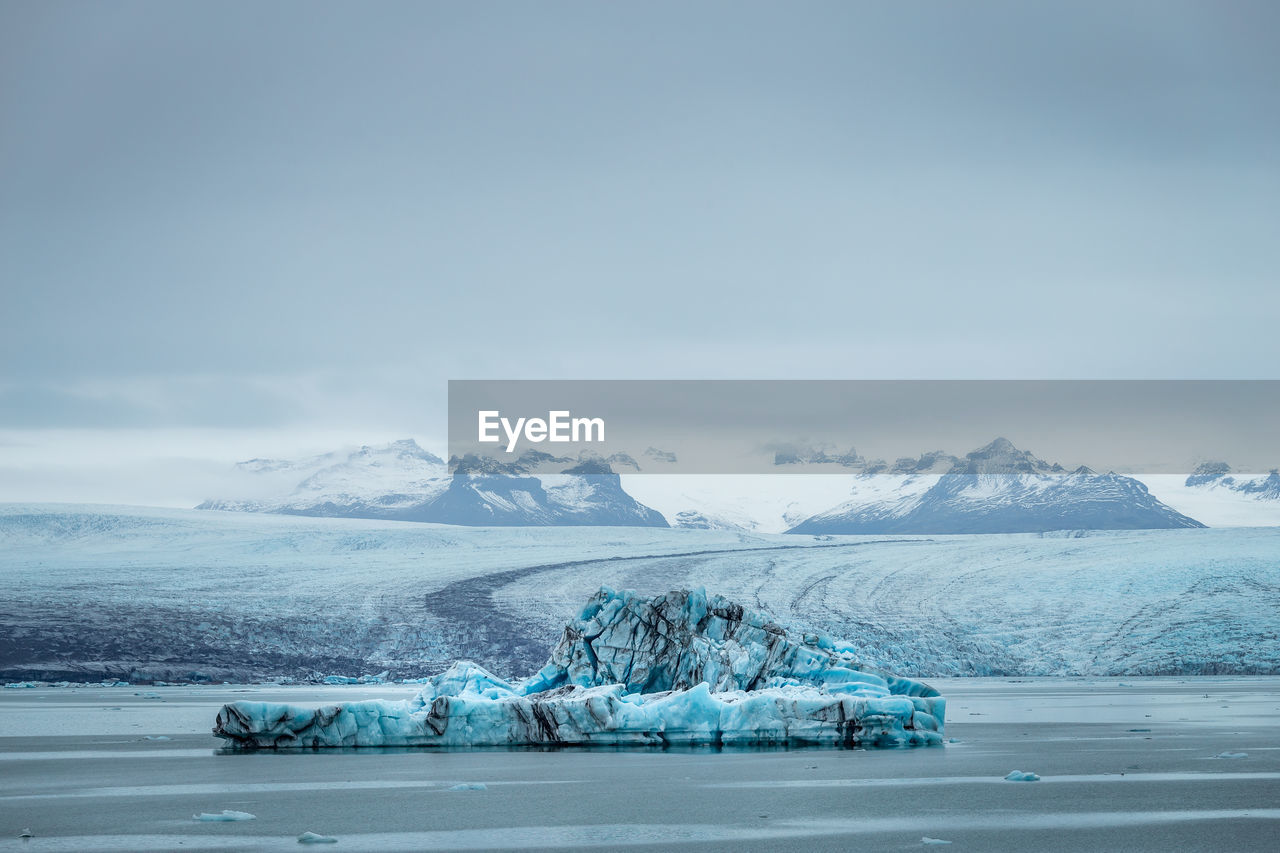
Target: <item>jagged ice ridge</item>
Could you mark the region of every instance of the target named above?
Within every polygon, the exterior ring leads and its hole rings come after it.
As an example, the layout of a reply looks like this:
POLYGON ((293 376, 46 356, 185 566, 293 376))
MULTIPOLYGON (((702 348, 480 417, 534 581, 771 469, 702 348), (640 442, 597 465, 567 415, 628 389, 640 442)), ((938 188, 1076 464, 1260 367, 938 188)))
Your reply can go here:
POLYGON ((895 746, 941 744, 946 700, 928 685, 861 667, 850 644, 819 634, 792 635, 766 617, 701 589, 674 591, 651 599, 602 587, 568 626, 545 666, 532 677, 513 684, 463 660, 431 679, 413 700, 340 703, 315 710, 275 703, 237 702, 221 708, 213 733, 240 748, 285 748, 420 746, 775 744, 895 746))

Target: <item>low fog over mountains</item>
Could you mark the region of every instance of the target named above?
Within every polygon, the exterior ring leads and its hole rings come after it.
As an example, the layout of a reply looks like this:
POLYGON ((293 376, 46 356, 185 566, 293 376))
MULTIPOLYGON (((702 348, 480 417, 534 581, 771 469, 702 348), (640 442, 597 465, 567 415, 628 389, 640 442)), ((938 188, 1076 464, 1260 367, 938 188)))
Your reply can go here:
MULTIPOLYGON (((852 450, 842 454, 792 451, 777 458, 778 465, 803 471, 806 463, 839 461, 849 474, 748 476, 645 475, 645 466, 658 455, 563 458, 532 450, 509 462, 469 456, 456 462, 453 476, 446 462, 409 439, 297 460, 255 459, 238 464, 241 472, 255 480, 280 484, 277 494, 260 499, 208 499, 198 508, 230 511, 429 522, 469 526, 645 526, 820 534, 898 534, 1002 533, 1076 529, 1162 529, 1206 526, 1192 514, 1166 504, 1139 479, 1080 467, 1070 471, 999 438, 961 458, 937 450, 891 463, 864 460, 852 450)), ((1167 490, 1205 511, 1246 501, 1258 507, 1257 518, 1280 505, 1280 475, 1235 477, 1224 463, 1209 463, 1167 490)))

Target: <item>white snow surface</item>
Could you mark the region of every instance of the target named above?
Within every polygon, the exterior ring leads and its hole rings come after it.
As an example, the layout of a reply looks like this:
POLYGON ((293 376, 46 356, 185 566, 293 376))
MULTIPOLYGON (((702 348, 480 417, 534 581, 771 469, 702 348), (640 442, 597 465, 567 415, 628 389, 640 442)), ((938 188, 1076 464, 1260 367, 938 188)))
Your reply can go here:
MULTIPOLYGON (((672 526, 739 530, 761 533, 782 533, 809 517, 857 494, 862 478, 838 474, 816 475, 784 474, 756 475, 661 475, 624 473, 620 475, 622 488, 638 501, 662 513, 672 526)), ((891 493, 891 484, 886 484, 883 494, 891 493)))
MULTIPOLYGON (((922 497, 941 479, 941 475, 927 473, 923 474, 864 474, 855 476, 843 502, 835 506, 827 506, 799 521, 803 521, 810 517, 838 516, 859 510, 870 512, 877 518, 898 518, 908 515, 919 503, 922 497)), ((986 494, 978 494, 975 487, 967 497, 975 501, 996 496, 996 490, 986 494)))
POLYGON ((1186 475, 1170 475, 1155 474, 1136 476, 1156 498, 1176 510, 1197 520, 1210 527, 1251 527, 1280 526, 1280 501, 1270 500, 1215 484, 1200 486, 1186 486, 1186 475))

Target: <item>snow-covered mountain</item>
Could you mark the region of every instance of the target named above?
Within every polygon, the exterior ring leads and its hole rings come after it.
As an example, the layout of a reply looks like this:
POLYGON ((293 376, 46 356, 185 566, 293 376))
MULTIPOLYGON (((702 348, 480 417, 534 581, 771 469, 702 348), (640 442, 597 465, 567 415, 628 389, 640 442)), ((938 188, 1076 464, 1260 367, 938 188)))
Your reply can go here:
POLYGON ((379 446, 364 446, 349 452, 339 451, 302 460, 273 460, 255 459, 240 463, 237 468, 261 476, 302 476, 286 493, 277 496, 254 500, 214 499, 205 501, 196 508, 205 509, 334 517, 375 518, 410 520, 449 487, 448 468, 441 458, 423 449, 411 438, 379 446))
MULTIPOLYGON (((1098 474, 1083 466, 1071 472, 1019 449, 1006 439, 1000 438, 954 462, 941 477, 931 473, 948 458, 938 453, 920 458, 919 473, 866 473, 857 478, 863 488, 850 499, 793 527, 789 532, 816 534, 922 534, 1034 532, 1070 529, 1157 529, 1205 526, 1158 501, 1139 480, 1111 473, 1098 474)), ((910 467, 898 462, 892 470, 910 467)))
POLYGON ((619 477, 605 460, 588 460, 567 468, 560 475, 520 476, 480 464, 469 465, 463 460, 445 491, 423 508, 421 520, 471 526, 528 526, 559 525, 668 527, 663 515, 638 502, 623 490, 619 477))
POLYGON ((1230 467, 1225 461, 1201 464, 1186 480, 1184 485, 1189 488, 1199 488, 1205 490, 1223 490, 1235 492, 1253 499, 1263 501, 1280 501, 1280 470, 1272 469, 1268 475, 1232 475, 1230 467))
POLYGON ((1280 526, 1280 472, 1274 471, 1266 475, 1244 475, 1233 473, 1227 463, 1211 462, 1198 466, 1189 477, 1165 474, 1145 475, 1140 478, 1160 500, 1182 513, 1189 515, 1212 527, 1243 527, 1280 526))
MULTIPOLYGON (((328 517, 367 518, 480 526, 603 525, 668 527, 665 517, 628 496, 607 460, 574 460, 531 451, 510 464, 472 457, 459 461, 456 476, 451 476, 446 462, 407 439, 380 446, 366 446, 349 453, 334 453, 299 461, 254 459, 240 464, 241 469, 261 476, 303 475, 303 479, 284 495, 258 500, 207 500, 197 508, 202 509, 328 517), (526 472, 551 465, 564 466, 561 474, 532 476, 526 472)), ((612 459, 619 465, 636 466, 630 457, 612 459)))
POLYGON ((1189 477, 1167 475, 1119 476, 1047 463, 1001 439, 961 459, 938 450, 891 463, 859 457, 852 449, 839 455, 839 473, 803 473, 816 452, 779 457, 784 475, 648 475, 650 470, 662 470, 670 455, 652 449, 635 458, 620 453, 606 459, 562 457, 531 449, 512 462, 473 458, 458 460, 456 478, 441 458, 406 440, 292 460, 251 459, 236 466, 247 486, 239 498, 204 501, 199 508, 279 514, 420 521, 468 525, 638 525, 769 533, 882 533, 1009 532, 1061 529, 1132 529, 1200 526, 1280 526, 1280 473, 1246 476, 1232 473, 1224 463, 1203 464, 1189 477))

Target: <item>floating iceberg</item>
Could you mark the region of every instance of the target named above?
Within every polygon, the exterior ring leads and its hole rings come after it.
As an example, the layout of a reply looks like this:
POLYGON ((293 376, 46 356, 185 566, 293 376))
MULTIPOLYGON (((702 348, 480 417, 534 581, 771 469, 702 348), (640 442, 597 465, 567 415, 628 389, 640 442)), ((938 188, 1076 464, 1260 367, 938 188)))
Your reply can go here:
POLYGON ((302 844, 335 844, 339 841, 336 837, 326 836, 310 831, 306 831, 298 836, 297 841, 302 844))
POLYGON ((946 701, 929 685, 861 667, 851 644, 817 634, 793 635, 760 614, 702 590, 675 591, 651 599, 603 587, 568 626, 543 669, 521 682, 509 682, 466 660, 431 678, 413 700, 349 702, 311 709, 273 703, 237 702, 222 707, 213 732, 234 746, 249 748, 566 745, 769 745, 802 744, 892 746, 941 744, 946 701))
POLYGON ((203 822, 236 822, 256 819, 256 816, 250 813, 233 810, 224 810, 219 813, 204 813, 194 814, 192 819, 203 822))

